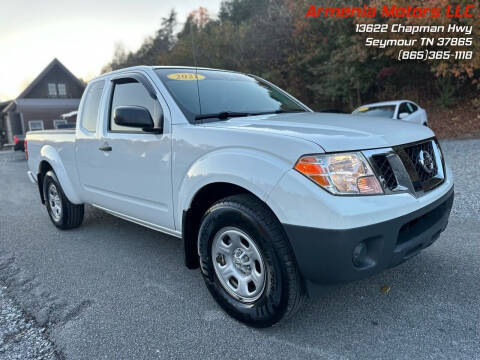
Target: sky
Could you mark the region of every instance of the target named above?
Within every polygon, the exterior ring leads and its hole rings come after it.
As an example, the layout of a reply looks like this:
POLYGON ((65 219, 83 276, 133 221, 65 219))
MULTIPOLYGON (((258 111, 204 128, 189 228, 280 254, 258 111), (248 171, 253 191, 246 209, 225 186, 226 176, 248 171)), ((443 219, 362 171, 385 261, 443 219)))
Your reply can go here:
POLYGON ((99 74, 102 67, 112 59, 115 45, 121 42, 127 50, 137 50, 146 37, 153 35, 160 25, 162 17, 166 17, 172 8, 176 10, 179 23, 184 22, 190 12, 202 6, 207 8, 211 16, 215 16, 220 8, 221 0, 79 0, 75 1, 69 0, 0 0, 1 17, 0 24, 0 101, 14 98, 56 57, 71 71, 78 77, 87 81, 99 74))

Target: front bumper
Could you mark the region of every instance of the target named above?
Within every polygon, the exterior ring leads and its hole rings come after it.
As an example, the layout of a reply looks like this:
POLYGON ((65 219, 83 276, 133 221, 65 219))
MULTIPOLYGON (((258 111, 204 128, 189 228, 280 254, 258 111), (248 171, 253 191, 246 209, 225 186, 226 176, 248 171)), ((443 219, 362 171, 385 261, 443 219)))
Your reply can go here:
POLYGON ((323 229, 301 226, 283 224, 295 254, 299 268, 308 285, 312 283, 317 284, 329 285, 357 280, 370 276, 397 265, 414 256, 433 243, 446 228, 454 197, 453 185, 450 190, 439 199, 411 213, 389 220, 371 225, 346 229, 323 229), (359 266, 355 266, 353 262, 353 252, 355 247, 362 242, 366 245, 367 253, 366 261, 359 266))

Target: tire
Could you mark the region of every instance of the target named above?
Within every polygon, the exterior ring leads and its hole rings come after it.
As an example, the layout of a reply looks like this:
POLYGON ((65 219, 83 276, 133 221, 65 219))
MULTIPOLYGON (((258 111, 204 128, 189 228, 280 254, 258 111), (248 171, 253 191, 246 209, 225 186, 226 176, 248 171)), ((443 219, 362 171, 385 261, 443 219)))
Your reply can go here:
POLYGON ((304 284, 295 261, 295 257, 281 225, 271 210, 257 198, 246 193, 225 198, 215 203, 204 215, 198 236, 201 271, 207 287, 218 304, 232 317, 251 326, 260 328, 270 326, 293 315, 300 307, 305 297, 304 284), (243 262, 246 253, 250 263, 245 268, 243 262), (247 286, 242 286, 255 275, 257 282, 249 281, 247 286), (242 250, 245 254, 237 256, 242 250), (263 275, 264 282, 259 280, 263 275))
POLYGON ((50 219, 57 228, 64 230, 72 229, 81 225, 84 215, 84 204, 77 205, 70 202, 65 195, 57 178, 53 171, 48 171, 44 177, 43 186, 43 192, 46 206, 50 219))

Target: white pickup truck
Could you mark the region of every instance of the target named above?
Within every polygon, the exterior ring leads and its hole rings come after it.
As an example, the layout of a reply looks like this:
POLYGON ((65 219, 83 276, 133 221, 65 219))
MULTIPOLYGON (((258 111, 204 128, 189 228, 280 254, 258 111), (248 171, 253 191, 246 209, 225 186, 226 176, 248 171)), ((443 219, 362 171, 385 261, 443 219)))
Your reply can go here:
POLYGON ((402 263, 433 243, 446 227, 453 200, 453 178, 432 131, 426 127, 395 121, 364 117, 360 121, 353 115, 316 113, 281 89, 255 76, 212 69, 143 66, 125 69, 105 74, 91 81, 82 97, 76 130, 28 132, 27 139, 29 178, 36 183, 53 225, 61 229, 76 228, 82 223, 86 203, 125 219, 182 239, 186 267, 200 268, 207 287, 220 306, 233 317, 252 326, 266 327, 293 314, 307 294, 313 294, 329 285, 361 279, 402 263))

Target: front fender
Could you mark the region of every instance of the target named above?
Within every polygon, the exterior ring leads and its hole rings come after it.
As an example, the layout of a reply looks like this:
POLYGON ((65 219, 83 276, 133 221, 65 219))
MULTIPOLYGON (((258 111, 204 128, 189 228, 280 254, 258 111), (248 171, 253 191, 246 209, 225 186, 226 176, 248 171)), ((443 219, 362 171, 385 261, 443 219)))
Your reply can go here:
POLYGON ((44 161, 48 162, 53 169, 59 181, 63 191, 65 195, 71 203, 76 204, 81 204, 82 202, 80 197, 78 193, 75 189, 68 173, 65 167, 61 157, 57 150, 53 147, 49 145, 46 145, 41 148, 40 152, 40 156, 39 167, 36 173, 40 173, 40 166, 43 160, 44 161))
POLYGON ((192 201, 198 191, 207 185, 220 182, 233 184, 244 188, 252 193, 265 202, 269 194, 283 175, 293 166, 285 160, 268 153, 253 150, 244 148, 223 148, 206 154, 193 163, 186 173, 182 175, 183 177, 178 188, 178 196, 176 216, 176 223, 181 225, 183 211, 189 209, 192 201))

